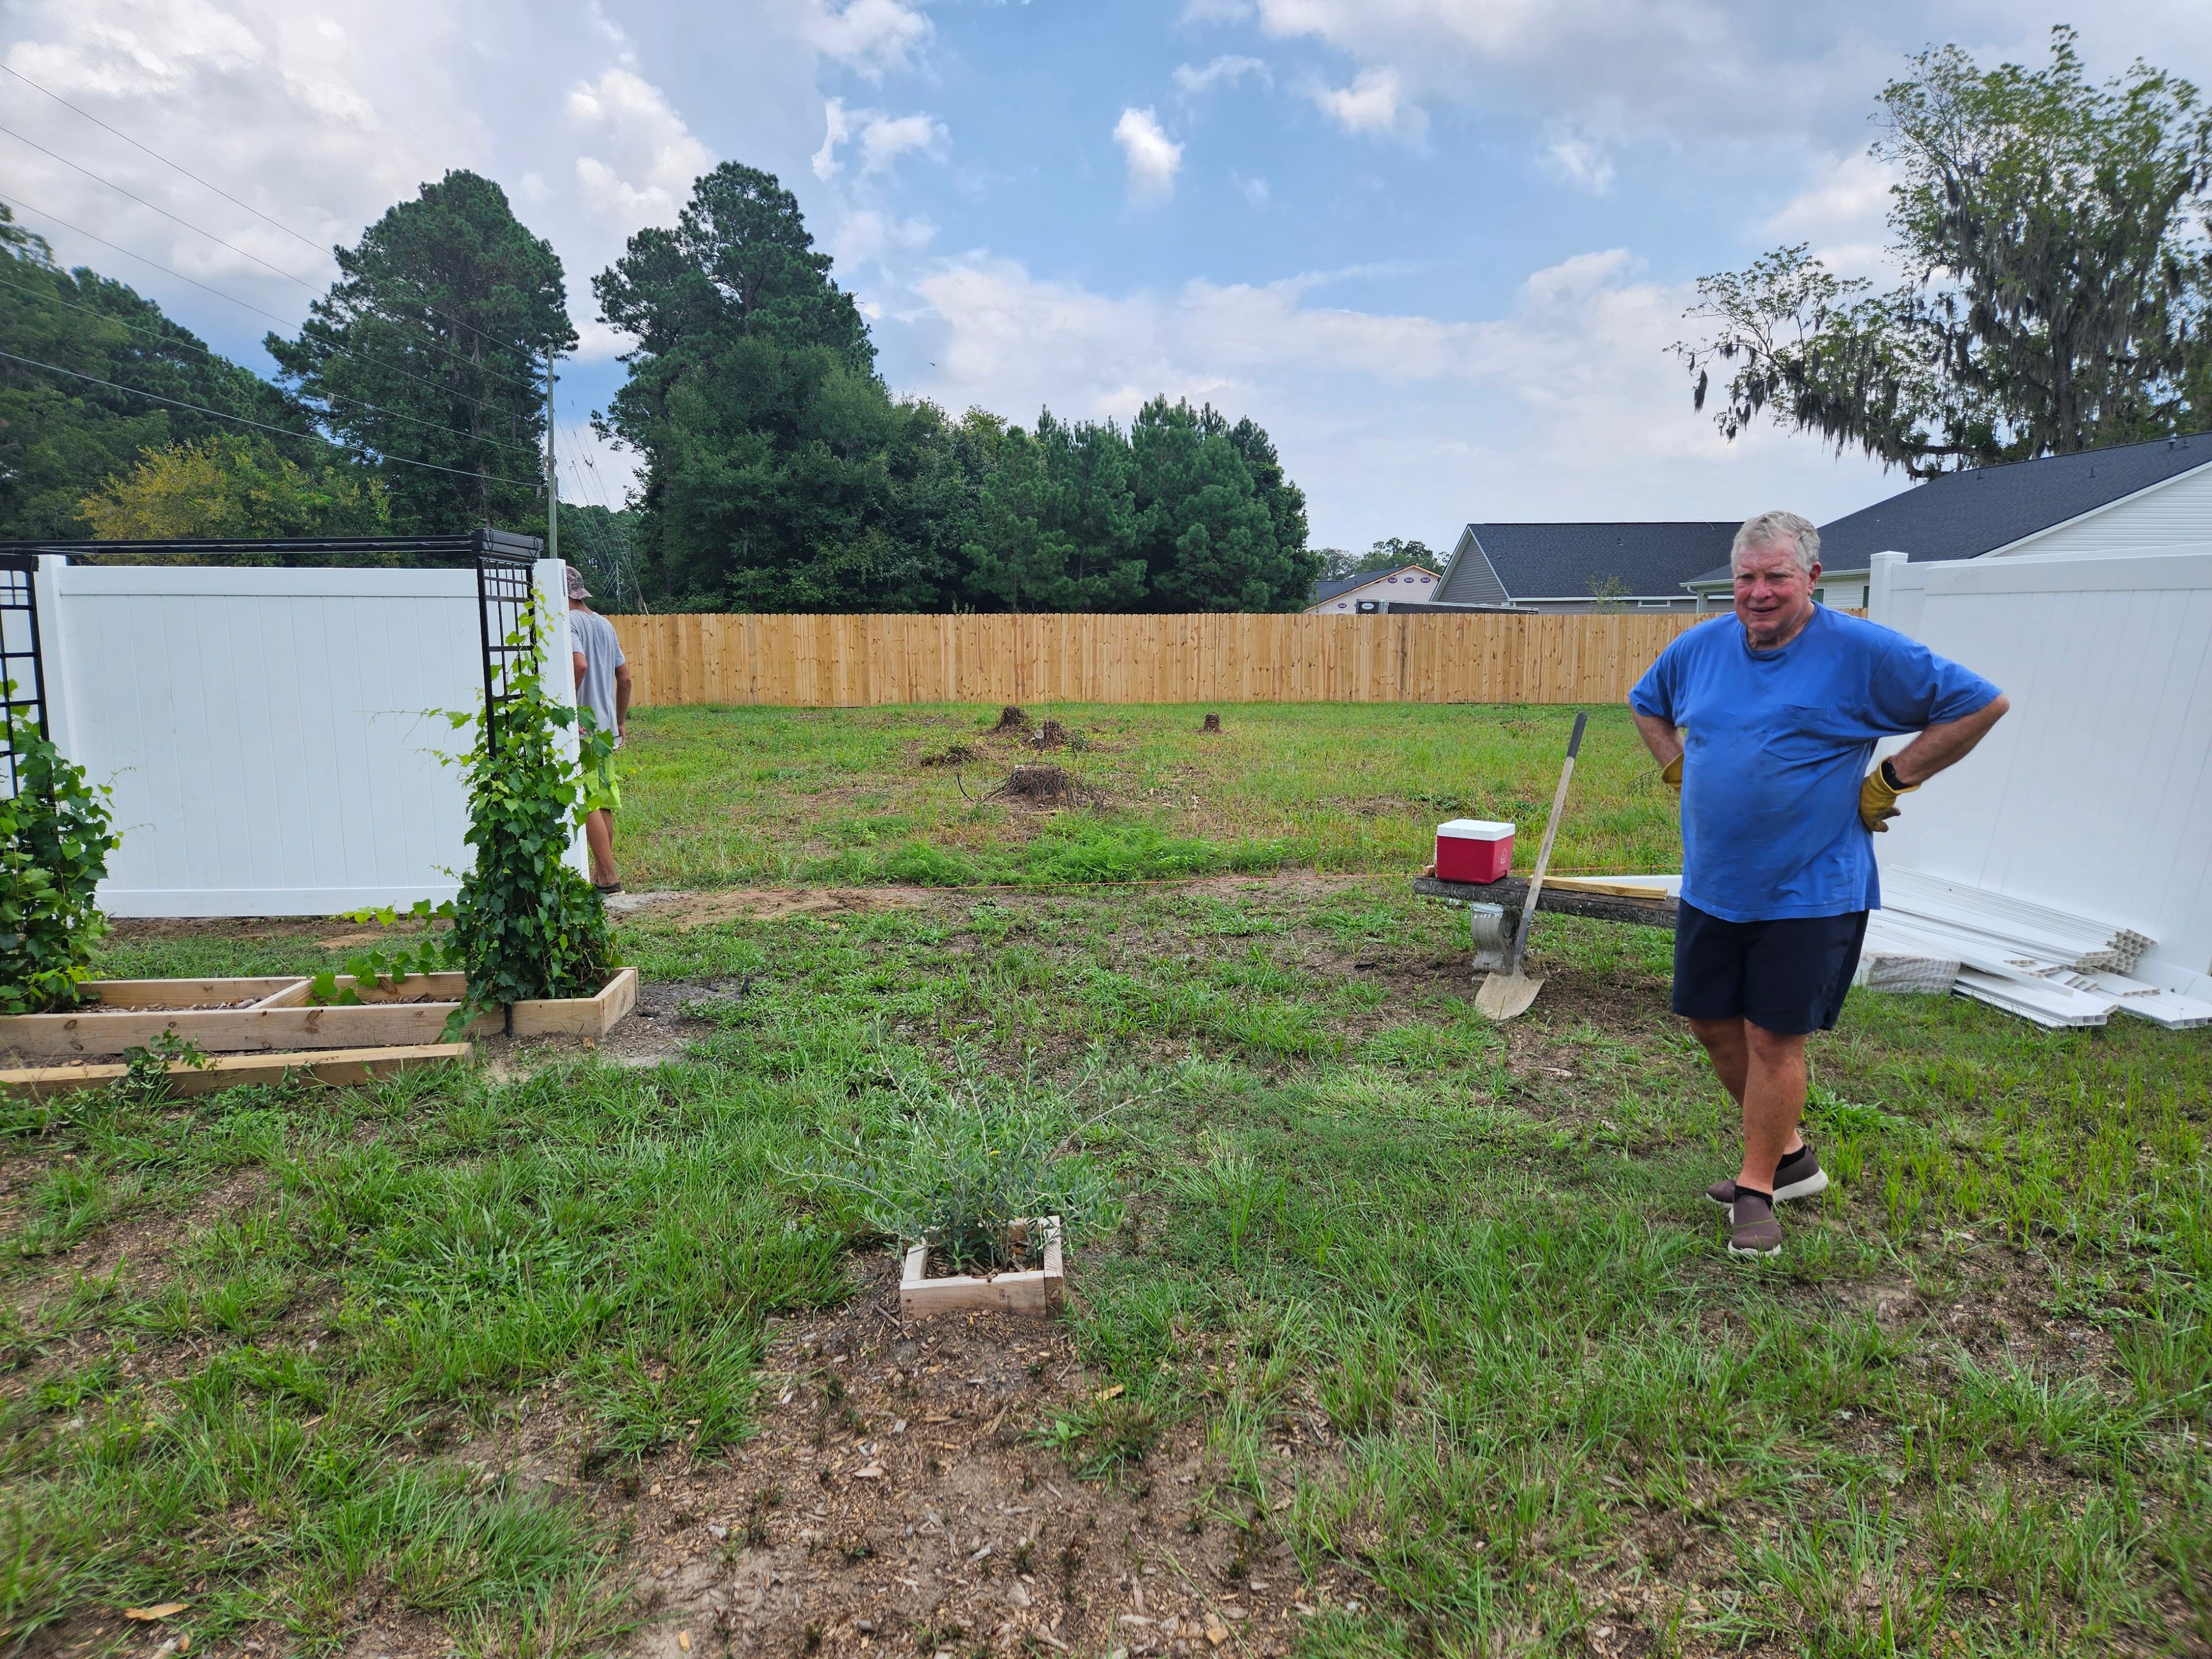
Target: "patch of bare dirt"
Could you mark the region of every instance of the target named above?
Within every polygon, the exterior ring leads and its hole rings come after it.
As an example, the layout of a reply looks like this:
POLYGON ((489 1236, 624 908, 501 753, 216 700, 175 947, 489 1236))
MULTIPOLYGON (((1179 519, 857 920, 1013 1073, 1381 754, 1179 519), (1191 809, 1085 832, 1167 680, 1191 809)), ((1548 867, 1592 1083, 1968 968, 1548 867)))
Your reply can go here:
POLYGON ((1285 1655, 1310 1608, 1360 1594, 1348 1576, 1311 1584, 1249 1503, 1221 1489, 1198 1422, 1169 1426, 1147 1455, 1111 1482, 1079 1481, 1038 1433, 1099 1391, 1057 1322, 998 1313, 901 1322, 893 1262, 879 1257, 847 1309, 787 1323, 770 1340, 762 1434, 726 1462, 693 1467, 672 1458, 638 1473, 633 1559, 657 1620, 635 1645, 654 1659, 720 1651, 743 1654, 1006 1652, 1285 1655))
POLYGON ((626 893, 611 897, 607 908, 617 917, 647 915, 652 920, 691 927, 732 921, 778 921, 793 916, 855 914, 924 904, 939 896, 931 889, 887 886, 857 888, 731 889, 697 892, 674 891, 626 893))

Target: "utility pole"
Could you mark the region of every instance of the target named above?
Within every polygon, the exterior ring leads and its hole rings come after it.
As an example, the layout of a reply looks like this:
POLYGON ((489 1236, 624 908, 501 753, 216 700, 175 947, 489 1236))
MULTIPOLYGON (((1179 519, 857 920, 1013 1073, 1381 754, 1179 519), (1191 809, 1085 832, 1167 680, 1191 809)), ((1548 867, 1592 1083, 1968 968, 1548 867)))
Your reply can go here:
POLYGON ((555 354, 549 344, 547 357, 546 390, 547 434, 545 457, 546 495, 548 506, 548 533, 545 556, 550 559, 559 559, 558 532, 558 508, 559 503, 556 464, 556 426, 555 397, 555 354))

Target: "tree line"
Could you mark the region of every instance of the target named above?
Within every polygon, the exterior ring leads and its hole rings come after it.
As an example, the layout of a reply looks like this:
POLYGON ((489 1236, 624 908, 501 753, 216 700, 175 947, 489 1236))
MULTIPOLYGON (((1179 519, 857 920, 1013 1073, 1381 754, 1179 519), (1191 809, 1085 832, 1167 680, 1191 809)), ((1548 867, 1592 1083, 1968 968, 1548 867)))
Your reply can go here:
MULTIPOLYGON (((1285 610, 1304 605, 1322 559, 1308 547, 1304 498, 1257 423, 1157 397, 1128 422, 1064 422, 1044 411, 1029 428, 977 409, 955 419, 927 400, 896 396, 878 371, 866 319, 813 244, 794 198, 769 174, 731 162, 699 179, 674 228, 642 230, 593 284, 605 319, 630 336, 627 380, 599 421, 642 459, 641 486, 621 510, 562 503, 562 547, 613 605, 705 610, 1285 610)), ((518 221, 496 183, 456 171, 387 211, 354 247, 335 249, 340 275, 295 337, 268 336, 276 384, 226 361, 127 288, 88 270, 63 271, 39 239, 1 223, 0 325, 42 368, 0 362, 0 537, 54 539, 451 533, 483 524, 543 533, 544 356, 574 346, 560 258, 518 221)))

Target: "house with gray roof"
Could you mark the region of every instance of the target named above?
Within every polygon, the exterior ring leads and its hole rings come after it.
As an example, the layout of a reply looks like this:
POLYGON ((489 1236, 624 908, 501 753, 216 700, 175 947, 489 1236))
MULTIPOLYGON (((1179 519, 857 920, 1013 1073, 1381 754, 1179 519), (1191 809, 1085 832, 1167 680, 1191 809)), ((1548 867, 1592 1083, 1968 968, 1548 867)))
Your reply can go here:
MULTIPOLYGON (((2137 553, 2182 548, 2212 549, 2212 434, 2200 434, 1947 473, 1820 527, 1822 580, 1814 597, 1842 608, 1864 605, 1873 553, 1903 550, 1913 562, 2052 553, 2137 553)), ((1729 607, 1733 598, 1725 539, 1714 566, 1683 584, 1702 609, 1729 607)))
POLYGON ((1438 605, 1562 611, 1603 610, 1688 611, 1697 607, 1684 585, 1726 559, 1737 524, 1732 520, 1468 524, 1461 535, 1431 602, 1438 605))

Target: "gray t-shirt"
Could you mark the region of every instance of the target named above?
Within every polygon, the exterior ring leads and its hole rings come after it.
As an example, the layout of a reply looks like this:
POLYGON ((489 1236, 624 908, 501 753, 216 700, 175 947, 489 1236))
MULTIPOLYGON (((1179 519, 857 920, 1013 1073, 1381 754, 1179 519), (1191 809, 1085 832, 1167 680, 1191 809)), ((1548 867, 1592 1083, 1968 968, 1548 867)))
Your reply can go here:
POLYGON ((606 618, 591 611, 571 608, 568 613, 572 648, 585 656, 585 673, 576 692, 578 704, 592 709, 599 729, 611 733, 617 729, 615 670, 626 662, 615 629, 606 618))

